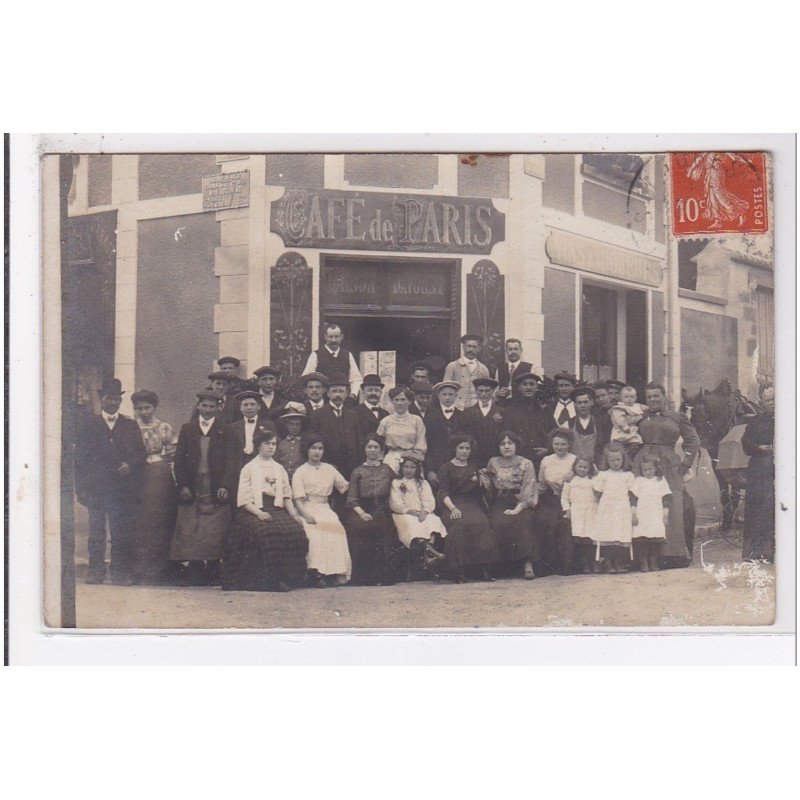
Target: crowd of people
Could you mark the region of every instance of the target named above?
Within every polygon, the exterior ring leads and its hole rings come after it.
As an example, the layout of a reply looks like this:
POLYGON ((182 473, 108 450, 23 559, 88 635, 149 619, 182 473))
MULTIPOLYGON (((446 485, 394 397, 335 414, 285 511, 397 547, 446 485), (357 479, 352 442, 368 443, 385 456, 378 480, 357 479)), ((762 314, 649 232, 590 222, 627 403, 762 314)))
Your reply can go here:
POLYGON ((107 380, 100 389, 101 410, 79 430, 74 454, 77 499, 89 509, 89 584, 106 580, 106 521, 110 535, 111 582, 219 586, 224 590, 284 591, 302 586, 386 585, 405 580, 488 580, 516 576, 530 580, 553 574, 643 572, 691 563, 695 512, 683 482, 700 448, 697 434, 685 416, 668 408, 665 387, 651 382, 640 399, 635 388, 615 379, 586 386, 565 372, 548 379, 534 373, 517 338, 506 341, 506 360, 492 376, 478 358, 483 342, 476 334, 462 337, 462 356, 448 365, 437 383, 426 361, 412 363, 408 381, 388 388, 377 374, 361 376, 336 324, 326 326, 324 345, 312 354, 300 381, 302 396, 289 400, 280 390, 280 370, 267 365, 254 370, 254 384, 240 379, 238 358, 221 357, 178 432, 157 417, 158 397, 151 389, 132 393, 135 421, 118 413, 124 392, 118 379, 107 380), (674 448, 680 437, 683 457, 674 448))

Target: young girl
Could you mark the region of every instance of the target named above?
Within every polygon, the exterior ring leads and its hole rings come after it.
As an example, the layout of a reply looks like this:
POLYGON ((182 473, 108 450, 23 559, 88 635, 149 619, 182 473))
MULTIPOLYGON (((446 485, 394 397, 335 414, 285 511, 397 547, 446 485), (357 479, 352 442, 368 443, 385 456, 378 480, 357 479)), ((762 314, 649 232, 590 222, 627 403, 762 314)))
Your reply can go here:
POLYGON ((422 465, 419 455, 409 454, 401 457, 400 468, 400 477, 392 480, 390 499, 392 515, 400 541, 410 551, 412 558, 412 577, 422 577, 427 570, 438 576, 438 568, 443 560, 444 539, 447 535, 447 531, 439 517, 434 513, 435 501, 430 484, 422 476, 422 465))
POLYGON ((659 461, 655 456, 645 455, 640 462, 641 475, 635 478, 631 491, 634 499, 633 540, 634 553, 642 572, 655 571, 659 570, 659 560, 666 538, 665 519, 669 512, 668 506, 671 494, 669 487, 661 474, 659 461))
POLYGON ((301 447, 308 460, 295 471, 292 481, 292 488, 297 509, 303 520, 303 525, 309 544, 307 564, 319 588, 344 584, 350 579, 352 566, 346 532, 338 517, 329 505, 329 498, 334 489, 343 494, 348 490, 348 483, 334 466, 322 461, 326 440, 320 433, 308 433, 304 438, 301 447))
POLYGON ((599 499, 593 538, 596 544, 596 559, 599 559, 602 546, 610 562, 609 573, 614 574, 624 573, 627 555, 631 548, 633 517, 630 494, 635 478, 627 466, 625 448, 621 442, 611 442, 604 448, 603 455, 604 468, 593 480, 593 487, 599 499))
POLYGON ((594 469, 591 459, 583 456, 577 456, 573 465, 574 477, 562 486, 561 505, 564 512, 564 518, 570 521, 573 544, 573 550, 578 553, 583 574, 593 573, 594 549, 592 541, 596 518, 597 504, 591 474, 594 469))
POLYGON ((634 457, 643 441, 638 429, 638 425, 642 420, 648 407, 637 402, 637 396, 635 388, 630 386, 626 386, 621 389, 620 396, 620 401, 611 408, 609 413, 612 421, 611 441, 618 441, 625 445, 626 452, 630 458, 634 457))
POLYGON ((308 544, 301 519, 293 504, 290 481, 285 469, 273 459, 278 442, 275 433, 269 430, 254 432, 253 446, 257 455, 242 468, 239 479, 235 522, 226 539, 223 552, 221 584, 223 590, 264 591, 287 591, 302 585, 306 574, 306 556, 308 544))

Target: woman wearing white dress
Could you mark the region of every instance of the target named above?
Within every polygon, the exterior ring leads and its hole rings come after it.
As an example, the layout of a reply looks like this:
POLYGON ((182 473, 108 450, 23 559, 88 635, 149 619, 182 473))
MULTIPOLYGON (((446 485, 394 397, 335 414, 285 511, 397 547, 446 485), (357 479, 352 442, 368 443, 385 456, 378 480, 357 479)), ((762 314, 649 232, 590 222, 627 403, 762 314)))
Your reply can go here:
POLYGON ((421 577, 421 572, 427 568, 435 572, 440 562, 444 560, 443 540, 447 535, 447 531, 442 521, 434 512, 435 500, 430 484, 422 476, 422 465, 420 459, 413 455, 402 456, 400 464, 400 477, 393 480, 390 495, 390 505, 399 540, 412 552, 412 574, 421 577))
POLYGON ((394 411, 380 421, 376 433, 386 439, 386 454, 383 461, 392 468, 395 474, 399 474, 400 462, 404 455, 413 454, 423 459, 427 450, 425 424, 419 416, 410 414, 408 409, 414 398, 413 392, 406 385, 399 384, 388 392, 394 411))
POLYGON ((352 567, 346 532, 338 517, 329 504, 329 498, 334 489, 343 494, 348 490, 348 483, 335 467, 322 461, 325 445, 325 437, 318 433, 309 433, 303 438, 302 448, 308 460, 296 470, 292 479, 292 491, 297 509, 303 521, 303 525, 309 545, 306 565, 316 576, 315 580, 318 587, 342 585, 350 579, 352 567))

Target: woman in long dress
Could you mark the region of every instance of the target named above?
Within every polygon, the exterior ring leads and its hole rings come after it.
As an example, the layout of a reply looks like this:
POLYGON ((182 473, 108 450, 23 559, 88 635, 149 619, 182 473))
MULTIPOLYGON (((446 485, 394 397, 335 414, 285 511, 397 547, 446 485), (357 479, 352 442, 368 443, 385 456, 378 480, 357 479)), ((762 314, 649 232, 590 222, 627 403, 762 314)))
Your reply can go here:
POLYGON ((551 431, 548 437, 549 448, 552 452, 543 458, 540 465, 538 486, 539 492, 538 502, 534 516, 534 536, 539 538, 542 561, 536 570, 545 574, 554 573, 564 575, 570 574, 573 551, 572 537, 569 522, 564 519, 561 501, 561 494, 564 483, 572 479, 576 455, 570 452, 574 437, 573 431, 565 428, 558 428, 551 431))
POLYGON ((418 456, 410 454, 402 457, 400 468, 400 477, 394 479, 391 486, 390 504, 393 518, 400 542, 409 550, 411 557, 411 579, 423 578, 428 570, 436 577, 444 557, 444 542, 447 531, 441 519, 435 512, 435 499, 430 484, 422 475, 422 463, 418 456))
POLYGON ((346 504, 348 511, 344 520, 353 567, 351 583, 355 585, 390 585, 396 582, 398 545, 390 513, 389 500, 394 473, 390 467, 383 462, 385 440, 377 434, 368 434, 363 441, 365 461, 354 469, 350 478, 346 504))
POLYGON ((253 448, 257 455, 242 468, 239 480, 235 523, 226 540, 223 552, 221 585, 223 590, 266 591, 286 591, 301 586, 306 576, 306 556, 308 544, 301 519, 293 504, 290 481, 286 470, 273 459, 278 442, 275 433, 264 429, 253 434, 253 448))
POLYGON ((511 430, 500 432, 497 442, 499 454, 490 458, 486 468, 480 472, 490 480, 493 496, 489 517, 496 539, 501 562, 512 565, 517 569, 521 567, 524 578, 530 580, 534 578, 533 560, 540 557, 533 549, 534 544, 531 511, 538 503, 538 491, 535 468, 531 461, 516 454, 522 443, 521 437, 511 430))
POLYGON ((750 458, 747 474, 745 505, 743 559, 748 560, 764 560, 770 562, 774 561, 775 545, 774 428, 774 388, 766 387, 762 395, 762 404, 766 410, 747 424, 741 442, 743 449, 750 458))
POLYGON ((386 454, 383 460, 393 469, 395 475, 399 474, 400 459, 405 455, 414 454, 424 459, 427 449, 425 424, 419 416, 411 414, 408 410, 415 396, 407 386, 400 384, 389 390, 389 395, 394 411, 380 421, 376 432, 386 440, 386 454))
POLYGON ((146 461, 141 469, 133 549, 132 578, 134 583, 147 584, 160 584, 166 580, 170 545, 174 528, 177 509, 177 493, 171 465, 176 447, 176 436, 172 426, 154 417, 159 402, 157 393, 147 390, 134 392, 131 398, 147 456, 146 461))
POLYGON ((335 467, 322 461, 325 445, 325 437, 318 433, 308 433, 303 437, 302 448, 306 455, 306 462, 296 470, 292 479, 292 489, 296 506, 302 520, 308 543, 307 567, 312 573, 315 583, 319 588, 342 585, 350 580, 352 565, 346 532, 335 512, 330 508, 329 499, 334 490, 344 494, 348 488, 348 483, 335 467))
POLYGON ((439 498, 446 511, 444 521, 448 534, 446 542, 446 556, 447 564, 457 582, 464 582, 468 570, 474 571, 487 581, 495 581, 491 571, 499 558, 493 532, 486 513, 487 507, 483 496, 476 465, 468 463, 475 448, 475 441, 469 434, 457 433, 451 439, 452 459, 444 463, 439 472, 439 498))

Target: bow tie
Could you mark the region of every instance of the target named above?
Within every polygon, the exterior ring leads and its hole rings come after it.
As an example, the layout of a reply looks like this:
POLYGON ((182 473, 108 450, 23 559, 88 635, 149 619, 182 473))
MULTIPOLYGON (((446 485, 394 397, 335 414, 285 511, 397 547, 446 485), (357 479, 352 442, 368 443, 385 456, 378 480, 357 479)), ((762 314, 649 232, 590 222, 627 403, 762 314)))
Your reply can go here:
POLYGON ((257 420, 256 418, 249 419, 247 418, 244 420, 249 424, 255 424, 257 420))
POLYGON ((452 408, 450 409, 443 409, 443 414, 448 417, 452 415, 454 410, 452 408))
POLYGON ((117 421, 118 417, 116 416, 112 416, 114 417, 107 417, 106 420, 108 422, 113 422, 117 421))
POLYGON ((300 440, 300 436, 288 436, 287 435, 286 440, 290 442, 298 441, 300 440))

